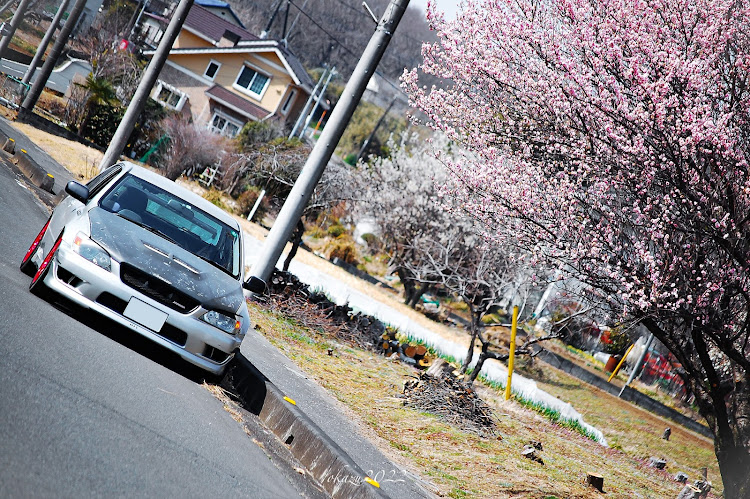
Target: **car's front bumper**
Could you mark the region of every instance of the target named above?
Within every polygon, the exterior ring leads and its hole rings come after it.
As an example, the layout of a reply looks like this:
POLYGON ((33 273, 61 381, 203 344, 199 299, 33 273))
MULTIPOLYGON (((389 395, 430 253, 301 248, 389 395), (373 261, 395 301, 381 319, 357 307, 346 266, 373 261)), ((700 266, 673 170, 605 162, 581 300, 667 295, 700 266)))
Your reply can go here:
POLYGON ((207 311, 199 306, 193 311, 182 313, 163 305, 124 283, 120 280, 119 263, 112 260, 112 271, 105 270, 78 255, 68 245, 64 244, 59 248, 44 282, 54 292, 84 307, 92 310, 146 337, 181 356, 186 361, 214 374, 221 374, 240 345, 243 337, 227 334, 199 318, 207 311), (122 314, 130 299, 134 297, 168 315, 159 331, 153 330, 122 314))

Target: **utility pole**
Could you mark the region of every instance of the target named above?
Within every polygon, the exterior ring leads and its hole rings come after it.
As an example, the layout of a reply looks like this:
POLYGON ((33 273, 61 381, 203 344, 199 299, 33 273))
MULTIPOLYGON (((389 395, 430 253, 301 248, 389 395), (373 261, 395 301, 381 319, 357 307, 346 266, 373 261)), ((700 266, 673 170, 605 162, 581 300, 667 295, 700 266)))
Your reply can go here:
POLYGON ((46 85, 47 81, 59 59, 60 55, 86 4, 86 0, 76 0, 74 6, 62 28, 50 52, 41 69, 39 74, 23 102, 21 108, 22 111, 32 112, 35 105, 46 85))
POLYGON ((1 7, 0 8, 0 14, 1 14, 7 10, 16 0, 10 0, 1 7))
POLYGON ((193 0, 180 0, 166 31, 153 57, 146 69, 131 101, 109 145, 99 166, 100 171, 117 162, 128 140, 139 117, 145 106, 150 93, 160 73, 174 43, 193 4, 193 0))
POLYGON ((385 111, 376 124, 372 131, 367 138, 363 143, 360 149, 356 158, 355 164, 357 163, 364 153, 367 147, 374 137, 377 131, 395 102, 394 98, 390 103, 385 111))
POLYGON ((307 116, 305 120, 304 124, 300 132, 300 137, 303 137, 306 130, 312 118, 320 104, 320 102, 324 95, 328 85, 332 77, 336 74, 335 68, 334 66, 329 73, 325 83, 323 87, 317 97, 315 105, 312 110, 307 116))
POLYGON ((21 0, 8 26, 6 26, 6 33, 0 41, 0 58, 3 57, 18 26, 22 20, 31 0, 21 0))
POLYGON ((323 81, 326 75, 329 70, 325 68, 308 99, 306 102, 304 107, 297 119, 293 128, 288 137, 289 139, 293 138, 296 134, 298 128, 307 114, 310 104, 314 98, 317 91, 319 87, 323 81))
POLYGON ((59 7, 57 12, 53 20, 43 38, 27 70, 22 79, 23 83, 28 84, 42 59, 47 47, 59 25, 62 18, 71 0, 63 0, 59 7))
POLYGON ((364 92, 367 85, 392 37, 394 32, 408 5, 410 0, 391 0, 366 48, 329 119, 327 125, 315 145, 267 237, 261 252, 251 271, 251 275, 262 279, 267 282, 294 228, 297 224, 308 201, 364 92))

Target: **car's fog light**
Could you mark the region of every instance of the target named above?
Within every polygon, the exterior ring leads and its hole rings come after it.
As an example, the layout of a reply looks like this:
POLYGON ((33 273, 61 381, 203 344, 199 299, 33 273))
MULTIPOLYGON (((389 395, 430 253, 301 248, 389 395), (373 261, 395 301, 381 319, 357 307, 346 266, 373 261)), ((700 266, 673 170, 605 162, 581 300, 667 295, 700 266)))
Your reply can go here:
POLYGON ((236 334, 240 329, 241 325, 240 321, 235 318, 216 311, 208 311, 201 317, 204 321, 216 327, 229 334, 236 334))
POLYGON ((109 255, 104 249, 80 231, 76 236, 73 242, 73 250, 81 256, 86 259, 106 270, 111 271, 111 259, 109 255))

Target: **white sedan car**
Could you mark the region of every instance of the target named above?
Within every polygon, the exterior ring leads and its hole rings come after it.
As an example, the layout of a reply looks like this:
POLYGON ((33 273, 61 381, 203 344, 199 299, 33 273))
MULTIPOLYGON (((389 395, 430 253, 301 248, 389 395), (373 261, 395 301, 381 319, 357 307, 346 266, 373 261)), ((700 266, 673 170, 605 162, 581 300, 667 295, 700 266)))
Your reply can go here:
POLYGON ((251 324, 242 288, 261 293, 266 284, 255 277, 243 283, 243 237, 238 222, 208 201, 155 173, 130 163, 119 163, 107 169, 85 185, 73 181, 66 186, 67 197, 59 204, 28 250, 21 264, 21 270, 33 276, 29 289, 35 293, 50 290, 84 307, 107 317, 173 351, 189 362, 213 374, 221 374, 238 349, 251 324))

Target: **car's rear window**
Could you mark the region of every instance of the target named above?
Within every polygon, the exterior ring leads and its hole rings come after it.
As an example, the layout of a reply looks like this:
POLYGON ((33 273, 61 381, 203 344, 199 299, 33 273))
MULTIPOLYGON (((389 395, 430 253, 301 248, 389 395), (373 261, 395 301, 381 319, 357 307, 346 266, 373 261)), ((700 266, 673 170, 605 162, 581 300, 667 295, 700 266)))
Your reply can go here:
POLYGON ((100 199, 99 206, 110 212, 119 214, 133 222, 158 231, 186 250, 213 263, 235 277, 240 275, 240 239, 238 231, 179 197, 138 177, 128 174, 118 181, 116 185, 100 199))

